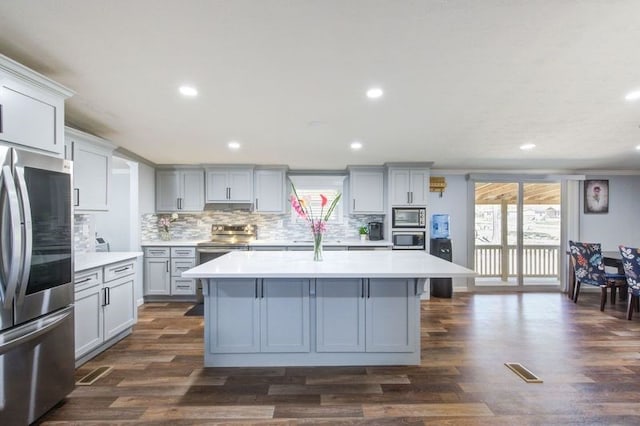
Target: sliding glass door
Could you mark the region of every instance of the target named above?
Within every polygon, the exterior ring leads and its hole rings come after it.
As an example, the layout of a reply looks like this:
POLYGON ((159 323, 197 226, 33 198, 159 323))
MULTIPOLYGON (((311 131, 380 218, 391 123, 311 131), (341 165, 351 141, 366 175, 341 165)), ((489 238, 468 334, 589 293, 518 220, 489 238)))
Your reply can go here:
POLYGON ((497 288, 514 288, 549 286, 559 286, 560 271, 559 267, 560 231, 561 227, 560 202, 561 186, 559 182, 528 182, 515 180, 510 182, 490 181, 474 181, 474 225, 475 233, 473 254, 475 270, 479 275, 475 280, 475 287, 497 288))

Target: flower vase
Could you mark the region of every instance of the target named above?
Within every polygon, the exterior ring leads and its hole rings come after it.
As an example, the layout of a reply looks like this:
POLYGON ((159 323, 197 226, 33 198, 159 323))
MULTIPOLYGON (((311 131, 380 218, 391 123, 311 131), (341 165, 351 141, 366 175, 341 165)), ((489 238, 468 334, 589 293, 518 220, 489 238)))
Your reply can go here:
POLYGON ((323 234, 320 232, 313 234, 314 248, 314 255, 313 260, 316 261, 322 261, 323 259, 323 246, 322 244, 323 234))
POLYGON ((165 241, 167 241, 171 239, 171 235, 169 231, 160 231, 160 238, 165 241))

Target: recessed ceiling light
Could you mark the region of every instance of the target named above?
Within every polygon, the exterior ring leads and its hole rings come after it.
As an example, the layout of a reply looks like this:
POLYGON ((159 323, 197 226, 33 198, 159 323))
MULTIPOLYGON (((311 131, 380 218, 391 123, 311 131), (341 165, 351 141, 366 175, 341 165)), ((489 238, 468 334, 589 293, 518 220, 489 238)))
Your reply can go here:
POLYGON ((362 143, 358 141, 355 141, 350 144, 350 148, 353 150, 358 150, 362 148, 363 147, 362 143))
POLYGON ((536 145, 532 143, 527 143, 529 144, 524 144, 520 146, 520 149, 526 151, 534 149, 536 146, 536 145))
POLYGON ((634 148, 639 151, 640 151, 640 145, 638 145, 634 148))
POLYGON ((639 99, 640 99, 640 90, 636 90, 631 92, 630 92, 625 96, 625 100, 629 101, 633 101, 639 99))
POLYGON ((196 97, 198 93, 197 89, 191 86, 185 86, 180 86, 179 91, 182 95, 190 97, 196 97))
POLYGON ((383 95, 383 91, 382 89, 378 87, 374 87, 367 90, 366 94, 368 98, 372 99, 376 99, 381 97, 383 95))
POLYGON ((231 149, 236 150, 240 148, 240 143, 236 141, 232 141, 228 143, 228 147, 231 149))

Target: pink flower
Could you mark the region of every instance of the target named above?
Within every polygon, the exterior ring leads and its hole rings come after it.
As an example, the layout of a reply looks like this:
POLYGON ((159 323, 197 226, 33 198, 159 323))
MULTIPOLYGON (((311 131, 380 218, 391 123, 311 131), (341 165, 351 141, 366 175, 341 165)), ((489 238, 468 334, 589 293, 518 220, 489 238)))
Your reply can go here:
POLYGON ((320 194, 321 200, 321 207, 325 207, 328 201, 327 197, 322 194, 320 194))
POLYGON ((291 204, 294 209, 299 216, 303 218, 307 219, 307 216, 305 212, 301 203, 302 200, 299 201, 294 195, 291 195, 291 204))
POLYGON ((315 234, 321 234, 325 232, 326 230, 326 222, 322 221, 323 220, 319 220, 315 222, 314 222, 312 226, 312 233, 315 234))

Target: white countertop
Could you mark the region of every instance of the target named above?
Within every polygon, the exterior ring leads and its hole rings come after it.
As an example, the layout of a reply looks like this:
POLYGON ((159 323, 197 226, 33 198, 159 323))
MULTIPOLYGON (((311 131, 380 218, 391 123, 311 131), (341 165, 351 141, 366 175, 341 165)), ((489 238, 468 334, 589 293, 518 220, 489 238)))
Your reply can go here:
MULTIPOLYGON (((392 243, 386 240, 374 241, 367 240, 363 241, 358 239, 346 239, 344 240, 327 240, 323 241, 323 246, 360 246, 383 247, 391 247, 392 243)), ((266 240, 256 240, 249 243, 249 246, 261 247, 268 246, 280 247, 293 246, 313 246, 312 240, 266 240)), ((185 246, 196 246, 200 243, 209 242, 208 238, 198 240, 181 240, 143 241, 140 246, 172 247, 185 246)))
POLYGON ((144 246, 165 247, 177 247, 192 246, 196 246, 200 243, 207 242, 210 240, 206 239, 200 239, 198 240, 168 240, 146 241, 142 241, 140 245, 144 247, 144 246))
MULTIPOLYGON (((334 240, 326 239, 323 242, 323 246, 362 246, 385 247, 392 247, 392 242, 384 240, 376 241, 354 239, 334 240)), ((310 239, 296 240, 270 240, 256 240, 250 243, 249 246, 312 246, 314 242, 310 239)))
POLYGON ((474 271, 428 254, 422 251, 356 251, 324 252, 324 260, 320 262, 313 261, 313 252, 273 251, 242 251, 232 252, 184 272, 182 276, 186 278, 417 278, 440 277, 468 277, 477 275, 474 271))
POLYGON ((89 253, 83 253, 75 255, 74 260, 74 272, 84 271, 85 270, 103 266, 109 264, 118 262, 141 256, 144 254, 141 252, 91 252, 89 253))

